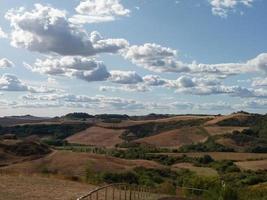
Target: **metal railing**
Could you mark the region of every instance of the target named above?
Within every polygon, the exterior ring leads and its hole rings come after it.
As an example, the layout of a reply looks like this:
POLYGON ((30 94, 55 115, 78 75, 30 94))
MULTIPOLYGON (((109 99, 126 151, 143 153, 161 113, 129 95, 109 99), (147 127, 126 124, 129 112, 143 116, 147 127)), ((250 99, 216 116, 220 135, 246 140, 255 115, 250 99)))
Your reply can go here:
POLYGON ((112 184, 97 188, 89 193, 78 198, 77 200, 86 200, 84 199, 93 200, 152 200, 157 199, 158 195, 155 193, 153 193, 151 189, 146 187, 134 185, 124 184, 118 183, 120 184, 112 184))

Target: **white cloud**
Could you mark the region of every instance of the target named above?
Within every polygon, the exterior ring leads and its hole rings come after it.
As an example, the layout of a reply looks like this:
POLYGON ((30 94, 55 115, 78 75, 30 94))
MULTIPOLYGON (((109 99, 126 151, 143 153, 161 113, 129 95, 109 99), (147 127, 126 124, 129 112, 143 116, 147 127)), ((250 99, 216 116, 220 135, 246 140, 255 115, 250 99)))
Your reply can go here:
POLYGON ((139 66, 141 66, 149 70, 157 72, 185 72, 189 70, 187 66, 186 66, 182 63, 176 60, 176 56, 177 52, 174 50, 170 48, 164 47, 161 46, 156 44, 146 43, 146 44, 139 46, 135 45, 128 48, 124 53, 124 57, 139 66))
POLYGON ((62 91, 53 88, 49 88, 46 86, 39 86, 37 87, 33 86, 29 86, 27 85, 23 82, 16 76, 11 74, 2 74, 4 75, 0 76, 0 90, 4 91, 15 92, 21 92, 40 93, 53 93, 62 91))
POLYGON ((6 58, 2 58, 1 60, 0 58, 0 69, 3 68, 9 68, 14 66, 13 62, 6 58))
POLYGON ((256 69, 257 71, 257 69, 262 71, 266 73, 267 75, 267 53, 264 53, 260 54, 256 57, 255 58, 248 61, 247 64, 251 69, 256 69))
POLYGON ((14 47, 27 49, 31 51, 36 51, 42 53, 54 53, 62 55, 78 55, 87 56, 94 55, 98 53, 116 53, 120 50, 128 46, 128 42, 123 39, 103 39, 99 33, 95 32, 88 34, 85 30, 70 23, 67 17, 66 12, 61 10, 39 4, 35 4, 35 9, 26 12, 24 8, 18 9, 12 9, 7 12, 5 16, 10 22, 13 29, 11 33, 11 43, 14 47), (96 40, 91 40, 92 37, 96 40))
POLYGON ((0 26, 0 38, 7 38, 8 36, 2 29, 0 26))
POLYGON ((151 86, 162 86, 168 83, 168 81, 166 80, 161 78, 160 76, 156 75, 147 75, 143 77, 143 81, 144 81, 146 85, 151 86))
POLYGON ((267 86, 267 78, 257 78, 252 81, 252 86, 256 87, 261 86, 267 86))
POLYGON ((130 61, 135 64, 151 71, 156 72, 173 72, 177 73, 190 74, 198 77, 209 76, 215 78, 223 79, 227 77, 244 73, 253 72, 257 72, 262 71, 266 73, 267 71, 267 53, 263 53, 259 55, 254 58, 244 62, 228 63, 223 63, 209 64, 193 62, 191 63, 186 63, 178 60, 176 51, 172 49, 167 47, 163 47, 157 44, 146 43, 146 44, 139 46, 134 45, 123 51, 123 56, 130 61))
POLYGON ((65 57, 47 57, 49 58, 43 60, 37 59, 35 63, 32 65, 25 64, 26 67, 30 69, 34 72, 37 72, 43 74, 54 75, 58 75, 74 77, 90 82, 91 81, 102 81, 107 79, 110 75, 111 74, 107 71, 106 67, 103 62, 95 60, 94 58, 90 58, 80 57, 81 56, 73 57, 67 56, 65 57))
POLYGON ((125 16, 129 16, 130 12, 130 10, 126 9, 120 2, 120 0, 82 0, 79 5, 75 9, 78 14, 74 15, 70 20, 71 22, 79 24, 90 23, 96 23, 113 21, 118 18, 121 17, 125 16))
POLYGON ((139 83, 143 81, 142 77, 141 77, 134 71, 120 71, 116 70, 118 71, 113 71, 109 72, 111 73, 111 78, 110 76, 109 80, 115 83, 124 84, 134 84, 139 83))
POLYGON ((242 6, 242 5, 247 7, 251 6, 254 1, 255 0, 209 0, 209 2, 212 7, 212 13, 215 15, 222 17, 227 17, 230 10, 231 11, 236 11, 234 10, 238 7, 236 6, 242 6))
POLYGON ((146 105, 142 103, 135 100, 130 99, 126 99, 117 97, 113 97, 97 96, 92 97, 84 95, 80 95, 64 94, 60 95, 56 94, 51 94, 53 95, 37 95, 39 96, 31 95, 24 95, 22 98, 26 103, 27 106, 32 105, 34 106, 36 103, 40 104, 39 100, 40 101, 45 101, 42 103, 48 103, 55 102, 51 104, 53 105, 57 105, 75 107, 93 108, 101 110, 108 110, 113 109, 118 110, 116 109, 125 110, 135 110, 144 109, 146 105))
POLYGON ((7 91, 28 91, 29 89, 26 85, 19 80, 15 75, 7 74, 5 74, 0 77, 0 90, 7 91))

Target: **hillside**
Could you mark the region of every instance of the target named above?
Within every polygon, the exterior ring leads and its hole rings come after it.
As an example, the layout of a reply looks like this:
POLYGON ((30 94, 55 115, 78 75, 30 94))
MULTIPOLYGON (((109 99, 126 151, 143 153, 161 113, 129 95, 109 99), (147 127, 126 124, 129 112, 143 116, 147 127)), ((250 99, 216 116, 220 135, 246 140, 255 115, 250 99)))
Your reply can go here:
POLYGON ((111 129, 93 126, 81 132, 75 134, 65 139, 70 143, 73 143, 101 147, 106 147, 108 148, 115 147, 116 144, 119 144, 123 142, 121 138, 122 133, 126 130, 120 129, 111 129))
POLYGON ((147 137, 140 139, 135 140, 135 142, 145 144, 154 145, 152 146, 167 148, 165 147, 172 148, 178 148, 184 145, 196 143, 201 142, 207 139, 207 135, 205 131, 202 129, 198 127, 192 127, 188 128, 182 128, 164 132, 160 133, 156 135, 147 137))
POLYGON ((13 140, 0 140, 0 166, 5 166, 10 165, 14 163, 19 163, 25 161, 37 159, 46 155, 50 153, 51 152, 50 148, 46 145, 36 142, 27 141, 13 140))
POLYGON ((2 170, 9 172, 24 173, 29 174, 33 174, 40 173, 38 174, 46 173, 50 174, 59 175, 70 178, 75 177, 80 178, 84 178, 88 167, 92 170, 96 172, 120 172, 129 170, 139 166, 150 168, 161 168, 162 166, 156 162, 144 160, 129 160, 117 158, 112 157, 103 155, 86 153, 82 153, 67 151, 56 151, 51 154, 45 157, 35 160, 16 164, 12 165, 2 168, 2 170))

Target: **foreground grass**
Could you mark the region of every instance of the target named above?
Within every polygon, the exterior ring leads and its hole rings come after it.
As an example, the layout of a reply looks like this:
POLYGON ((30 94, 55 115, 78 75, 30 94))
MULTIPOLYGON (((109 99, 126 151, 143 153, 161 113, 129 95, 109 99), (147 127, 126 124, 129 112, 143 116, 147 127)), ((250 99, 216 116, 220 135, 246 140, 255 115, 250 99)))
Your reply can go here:
POLYGON ((23 199, 32 200, 48 200, 46 199, 54 200, 52 199, 61 200, 70 200, 75 199, 80 196, 95 188, 95 186, 80 183, 66 180, 62 180, 50 177, 39 176, 35 175, 29 176, 20 175, 0 174, 0 200, 19 200, 23 199))

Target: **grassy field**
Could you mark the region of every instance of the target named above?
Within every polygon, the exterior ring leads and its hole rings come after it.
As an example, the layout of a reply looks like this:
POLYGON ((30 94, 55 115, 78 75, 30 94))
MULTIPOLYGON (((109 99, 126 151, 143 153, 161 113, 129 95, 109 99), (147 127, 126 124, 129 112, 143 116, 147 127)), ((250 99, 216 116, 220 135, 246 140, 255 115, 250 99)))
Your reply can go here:
POLYGON ((157 147, 178 148, 184 145, 189 144, 205 141, 207 138, 206 132, 201 128, 199 127, 188 127, 190 128, 185 128, 177 129, 160 133, 156 135, 136 140, 136 142, 140 143, 153 145, 157 147))
POLYGON ((240 169, 245 170, 250 170, 254 171, 261 170, 267 170, 267 160, 258 160, 256 161, 249 161, 235 162, 235 163, 240 169))
POLYGON ((37 200, 35 199, 42 200, 73 200, 82 195, 95 188, 95 186, 75 182, 66 180, 62 180, 54 178, 44 177, 33 175, 29 176, 19 175, 14 175, 0 174, 0 200, 19 200, 23 199, 32 200, 37 200))
POLYGON ((207 167, 197 167, 190 163, 177 163, 179 164, 174 164, 172 167, 173 170, 182 169, 187 169, 196 173, 197 175, 202 176, 218 176, 218 175, 217 171, 211 168, 207 167))
POLYGON ((108 148, 115 147, 116 144, 119 144, 123 142, 124 141, 120 138, 121 134, 125 131, 122 129, 110 129, 99 127, 94 126, 87 129, 86 130, 79 133, 77 133, 67 138, 67 141, 71 143, 82 144, 86 145, 90 145, 100 147, 106 147, 108 148))
POLYGON ((2 168, 2 170, 26 174, 46 173, 53 174, 61 175, 68 178, 72 178, 75 177, 80 178, 85 177, 87 167, 92 167, 92 170, 101 172, 105 171, 112 172, 120 172, 132 169, 139 166, 150 168, 161 168, 162 166, 154 161, 142 160, 129 160, 112 157, 104 155, 85 153, 66 151, 56 151, 51 154, 43 158, 32 161, 15 164, 7 167, 2 168))

